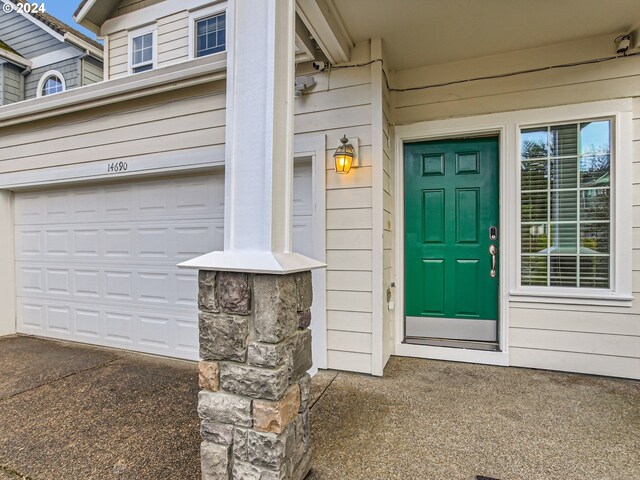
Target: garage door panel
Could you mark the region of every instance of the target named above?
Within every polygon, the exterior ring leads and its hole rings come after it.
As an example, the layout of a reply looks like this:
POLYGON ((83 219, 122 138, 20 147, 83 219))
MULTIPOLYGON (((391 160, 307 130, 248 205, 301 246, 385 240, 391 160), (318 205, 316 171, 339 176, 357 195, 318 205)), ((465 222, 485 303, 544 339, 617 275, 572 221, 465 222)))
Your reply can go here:
POLYGON ((65 268, 50 267, 35 268, 22 266, 17 270, 18 298, 56 299, 72 296, 82 302, 91 301, 99 301, 107 304, 118 303, 124 300, 137 302, 142 304, 173 306, 179 309, 190 308, 192 311, 197 300, 197 276, 194 271, 182 270, 174 270, 168 271, 160 266, 154 269, 143 266, 131 266, 127 269, 109 268, 88 268, 84 266, 65 268))
POLYGON ((224 218, 224 177, 220 174, 210 174, 203 177, 189 177, 175 178, 170 181, 160 180, 127 183, 114 186, 88 187, 41 192, 21 193, 20 201, 15 210, 15 225, 49 225, 58 223, 97 222, 129 221, 133 218, 141 220, 151 220, 161 218, 182 218, 195 215, 199 218, 224 218))
POLYGON ((45 300, 41 301, 19 301, 18 320, 24 332, 63 340, 80 341, 107 346, 118 347, 151 353, 190 359, 195 359, 198 355, 198 337, 197 310, 190 314, 175 314, 169 311, 165 314, 157 313, 149 313, 143 309, 137 310, 98 305, 91 309, 85 304, 65 304, 57 301, 45 300))
POLYGON ((132 226, 120 223, 113 227, 92 224, 84 225, 61 224, 54 229, 35 230, 31 227, 17 227, 16 240, 18 247, 16 254, 18 260, 57 262, 56 257, 64 257, 66 262, 79 261, 86 265, 88 257, 93 262, 107 261, 111 264, 120 261, 127 266, 133 258, 138 262, 147 261, 154 264, 161 262, 172 265, 216 249, 222 249, 224 239, 222 219, 212 219, 195 222, 182 219, 163 219, 163 223, 174 223, 183 225, 163 225, 155 224, 132 226))

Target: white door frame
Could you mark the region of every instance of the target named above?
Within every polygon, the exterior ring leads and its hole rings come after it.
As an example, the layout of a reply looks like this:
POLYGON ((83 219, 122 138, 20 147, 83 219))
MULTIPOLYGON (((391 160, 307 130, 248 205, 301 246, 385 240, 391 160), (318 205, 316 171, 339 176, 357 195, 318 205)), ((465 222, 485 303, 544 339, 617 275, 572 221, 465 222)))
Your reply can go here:
POLYGON ((514 128, 493 118, 467 118, 431 121, 403 126, 396 126, 395 205, 395 237, 396 305, 394 317, 396 333, 395 355, 497 365, 508 365, 508 302, 509 268, 503 268, 512 261, 512 230, 504 227, 510 224, 511 208, 504 208, 509 205, 508 199, 515 198, 514 168, 508 168, 505 152, 508 152, 508 142, 516 136, 514 128), (496 352, 455 348, 419 345, 403 343, 404 335, 405 290, 404 285, 404 243, 405 239, 404 212, 404 143, 412 141, 426 141, 450 138, 487 135, 493 134, 499 136, 499 189, 500 223, 499 238, 501 265, 500 271, 498 333, 500 351, 496 352))
MULTIPOLYGON (((311 157, 312 163, 313 241, 313 259, 326 263, 326 135, 304 136, 294 136, 294 158, 305 157, 311 157)), ((319 369, 327 369, 327 363, 326 282, 326 269, 322 268, 313 271, 313 299, 312 310, 313 366, 310 373, 314 374, 319 369)))

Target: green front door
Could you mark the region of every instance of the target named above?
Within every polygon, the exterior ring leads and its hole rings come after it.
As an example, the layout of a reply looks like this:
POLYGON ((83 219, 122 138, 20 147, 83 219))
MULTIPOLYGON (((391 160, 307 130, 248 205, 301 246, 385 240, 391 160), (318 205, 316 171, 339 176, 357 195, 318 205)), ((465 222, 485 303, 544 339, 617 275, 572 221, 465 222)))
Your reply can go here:
POLYGON ((498 178, 498 138, 490 137, 405 144, 405 333, 407 342, 441 339, 446 343, 453 341, 497 342, 498 298, 499 271, 498 264, 499 231, 498 178))

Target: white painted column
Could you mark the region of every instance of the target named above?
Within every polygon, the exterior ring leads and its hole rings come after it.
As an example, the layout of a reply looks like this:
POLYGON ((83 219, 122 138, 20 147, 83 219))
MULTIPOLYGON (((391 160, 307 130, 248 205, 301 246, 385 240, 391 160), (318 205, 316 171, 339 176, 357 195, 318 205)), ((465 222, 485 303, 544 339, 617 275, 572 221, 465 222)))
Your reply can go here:
POLYGON ((0 307, 0 336, 16 334, 16 301, 15 278, 15 258, 14 233, 13 193, 8 191, 0 191, 0 307))
POLYGON ((275 273, 287 273, 321 267, 321 263, 292 252, 292 229, 291 222, 293 174, 294 37, 295 0, 229 0, 227 10, 227 38, 226 151, 225 174, 225 239, 223 252, 213 252, 183 263, 179 266, 212 270, 275 273))

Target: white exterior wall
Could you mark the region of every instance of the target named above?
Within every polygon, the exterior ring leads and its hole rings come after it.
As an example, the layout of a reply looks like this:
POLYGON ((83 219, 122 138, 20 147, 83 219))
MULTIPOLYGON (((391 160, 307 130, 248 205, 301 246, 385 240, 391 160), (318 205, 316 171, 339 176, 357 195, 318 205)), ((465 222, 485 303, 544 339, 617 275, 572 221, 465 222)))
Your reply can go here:
MULTIPOLYGON (((160 18, 156 20, 157 34, 157 45, 156 68, 162 67, 190 60, 190 44, 189 13, 186 9, 160 18)), ((128 75, 128 30, 120 30, 108 35, 109 52, 105 52, 109 59, 109 78, 114 79, 128 75)))
POLYGON ((3 128, 0 137, 0 180, 3 174, 20 171, 24 172, 54 166, 84 164, 95 162, 140 160, 147 156, 169 152, 182 155, 206 149, 220 160, 224 160, 224 107, 223 82, 216 82, 190 88, 179 89, 166 93, 91 109, 83 112, 56 117, 55 123, 48 119, 21 125, 3 128))
POLYGON ((158 68, 189 59, 189 15, 187 11, 182 11, 158 20, 158 54, 157 58, 158 64, 158 68))
MULTIPOLYGON (((640 97, 634 101, 633 200, 633 290, 636 297, 631 307, 522 303, 511 297, 509 307, 509 363, 516 366, 560 370, 616 376, 640 378, 640 97)), ((605 63, 587 65, 410 92, 393 92, 392 97, 394 106, 393 115, 398 125, 452 117, 459 117, 610 99, 640 96, 640 56, 605 63)), ((608 56, 613 53, 611 35, 565 44, 400 72, 392 76, 391 85, 396 88, 436 83, 608 56)), ((395 202, 403 202, 398 195, 395 202)))
POLYGON ((108 45, 108 51, 105 51, 105 56, 107 56, 108 71, 106 80, 119 78, 128 75, 128 32, 123 30, 106 36, 105 46, 108 45))
MULTIPOLYGON (((374 330, 374 263, 380 257, 373 254, 373 201, 372 197, 374 169, 373 164, 371 67, 362 67, 315 74, 317 85, 296 101, 295 133, 297 137, 325 135, 327 140, 326 161, 327 168, 326 191, 327 298, 327 368, 375 373, 373 336, 374 330), (335 173, 333 154, 343 134, 350 138, 358 137, 359 145, 358 167, 345 175, 335 173)), ((352 52, 352 62, 367 62, 370 57, 369 41, 356 46, 352 52)), ((299 67, 298 74, 310 73, 299 67)))
MULTIPOLYGON (((304 144, 326 137, 326 169, 327 321, 327 367, 369 373, 382 371, 379 353, 374 369, 373 346, 373 287, 382 290, 382 257, 373 255, 372 210, 372 113, 371 66, 320 73, 310 70, 316 77, 317 86, 295 101, 295 140, 304 144), (333 154, 343 134, 359 140, 359 167, 345 176, 334 172, 333 154), (379 277, 373 280, 375 262, 379 263, 379 277)), ((131 162, 172 150, 178 155, 206 151, 222 164, 224 157, 224 133, 225 109, 224 82, 215 82, 57 117, 54 127, 48 120, 4 128, 0 137, 0 181, 3 174, 62 165, 87 164, 114 160, 131 162)), ((370 60, 369 41, 353 48, 352 60, 357 62, 370 60)), ((110 69, 119 68, 126 74, 126 53, 122 68, 111 55, 110 69)), ((117 52, 121 47, 113 35, 108 44, 117 52)), ((378 213, 382 219, 382 195, 378 213)), ((299 66, 299 75, 303 72, 308 66, 299 66)))

